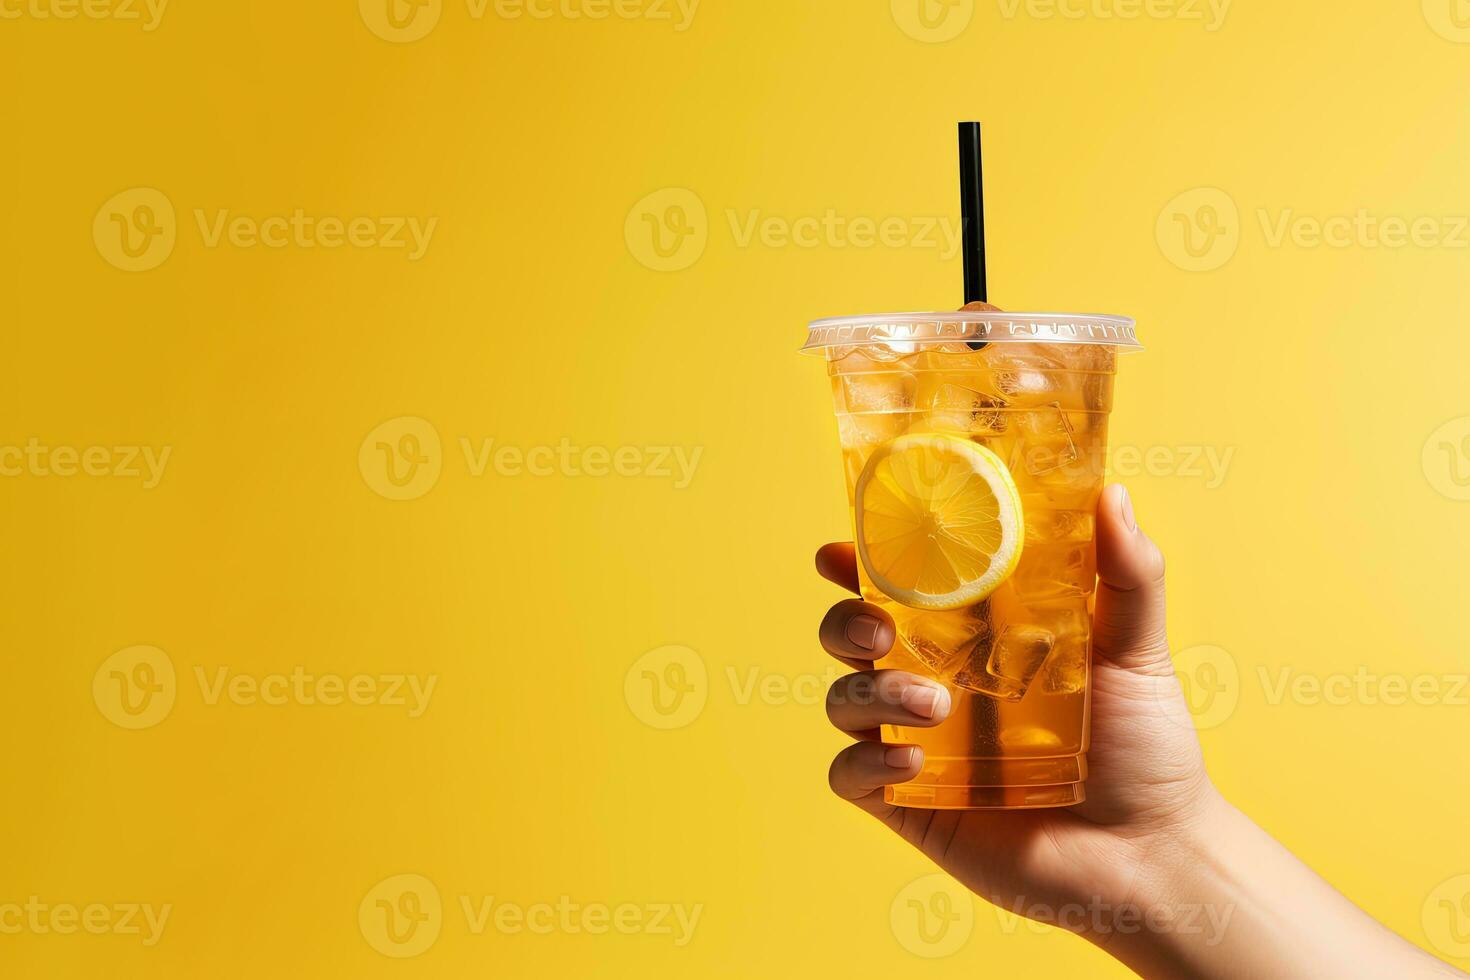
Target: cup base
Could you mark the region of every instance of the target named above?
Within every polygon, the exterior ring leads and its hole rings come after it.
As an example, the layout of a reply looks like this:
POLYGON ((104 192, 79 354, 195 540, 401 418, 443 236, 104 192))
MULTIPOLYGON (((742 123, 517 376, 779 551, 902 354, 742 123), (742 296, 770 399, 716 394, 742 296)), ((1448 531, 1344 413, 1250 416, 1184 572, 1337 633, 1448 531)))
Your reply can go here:
POLYGON ((944 810, 1012 810, 1066 807, 1082 802, 1086 797, 1084 783, 1078 782, 1059 785, 1001 787, 993 786, 925 785, 903 784, 885 787, 884 798, 891 805, 909 808, 944 810))

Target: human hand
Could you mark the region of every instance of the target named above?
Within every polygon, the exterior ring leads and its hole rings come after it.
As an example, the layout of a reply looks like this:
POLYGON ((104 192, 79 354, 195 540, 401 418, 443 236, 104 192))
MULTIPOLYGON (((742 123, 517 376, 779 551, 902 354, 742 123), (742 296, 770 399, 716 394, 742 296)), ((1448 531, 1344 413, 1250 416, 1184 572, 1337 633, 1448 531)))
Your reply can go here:
MULTIPOLYGON (((1037 903, 1052 909, 1081 902, 1127 906, 1153 878, 1167 877, 1169 843, 1192 834, 1220 800, 1208 779, 1183 695, 1172 669, 1165 630, 1164 561, 1159 549, 1137 526, 1126 490, 1116 484, 1105 491, 1098 504, 1097 537, 1099 583, 1094 620, 1094 662, 1092 674, 1092 728, 1085 802, 1069 808, 1010 811, 948 811, 894 807, 884 802, 883 786, 913 779, 924 764, 921 747, 884 745, 880 725, 931 727, 944 722, 952 705, 948 691, 940 682, 903 671, 871 669, 896 641, 894 623, 880 607, 853 598, 836 604, 827 614, 818 632, 824 649, 857 671, 836 681, 828 693, 828 717, 838 729, 858 740, 835 757, 828 776, 833 791, 875 816, 983 898, 1019 912, 1037 903)), ((853 591, 859 590, 856 560, 851 544, 830 544, 818 550, 817 567, 822 576, 853 591)))

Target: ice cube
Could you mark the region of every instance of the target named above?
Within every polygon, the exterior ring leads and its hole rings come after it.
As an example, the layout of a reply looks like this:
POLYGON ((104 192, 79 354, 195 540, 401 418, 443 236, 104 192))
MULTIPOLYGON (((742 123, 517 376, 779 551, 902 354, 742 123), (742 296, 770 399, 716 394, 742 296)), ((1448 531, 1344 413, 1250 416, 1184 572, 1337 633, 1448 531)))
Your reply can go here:
POLYGON ((930 406, 930 421, 938 428, 967 433, 984 438, 998 436, 1006 430, 1008 403, 998 395, 989 394, 971 387, 953 383, 943 383, 938 386, 930 406))
POLYGON ((1027 343, 997 343, 988 348, 986 353, 997 391, 1014 404, 1029 406, 1055 400, 1064 384, 1067 364, 1050 345, 1027 343))
POLYGON ((912 653, 937 678, 968 649, 987 641, 991 628, 988 607, 985 602, 965 609, 941 612, 914 612, 900 613, 896 616, 899 635, 912 653))
POLYGON ((1025 607, 1024 613, 1026 620, 1046 628, 1060 640, 1076 637, 1086 640, 1090 632, 1091 619, 1086 597, 1078 597, 1031 604, 1025 607))
POLYGON ((992 675, 972 659, 966 662, 953 676, 953 683, 964 689, 1008 701, 1021 701, 1026 689, 1017 683, 1008 679, 992 675))
POLYGON ((1023 687, 1028 686, 1052 650, 1056 637, 1050 630, 1036 625, 1025 624, 1006 626, 996 638, 986 670, 993 675, 1015 682, 1023 687))
POLYGON ((1065 544, 1061 545, 1040 545, 1024 548, 1020 563, 1010 581, 1017 596, 1028 602, 1039 599, 1085 596, 1093 591, 1096 573, 1093 549, 1089 544, 1065 544))
POLYGON ((908 414, 896 413, 892 414, 847 414, 838 416, 839 435, 842 447, 847 450, 868 450, 903 434, 908 430, 912 416, 908 414))
POLYGON ((875 373, 844 375, 834 381, 841 386, 842 404, 845 412, 858 414, 911 412, 914 408, 917 385, 916 375, 903 371, 888 371, 875 373))
POLYGON ((1016 449, 1020 466, 1028 473, 1034 476, 1048 474, 1076 461, 1079 455, 1073 435, 1073 426, 1058 401, 1036 409, 1016 414, 1015 425, 1019 439, 1016 449))
POLYGON ((1094 535, 1094 514, 1089 510, 1054 509, 1046 497, 1035 494, 1022 496, 1022 507, 1025 520, 1026 536, 1025 543, 1027 547, 1044 544, 1083 543, 1091 541, 1094 535))
POLYGON ((1020 701, 1051 650, 1056 637, 1044 627, 1029 625, 1010 625, 1001 630, 990 644, 979 644, 952 678, 957 686, 1005 700, 1020 701))
POLYGON ((1088 645, 1086 635, 1061 638, 1041 671, 1039 682, 1040 690, 1046 694, 1062 695, 1082 693, 1085 689, 1088 671, 1088 645))
POLYGON ((1029 368, 1019 367, 998 371, 995 376, 997 385, 1001 393, 1010 399, 1021 404, 1030 404, 1044 400, 1055 391, 1056 386, 1052 377, 1048 373, 1029 368))

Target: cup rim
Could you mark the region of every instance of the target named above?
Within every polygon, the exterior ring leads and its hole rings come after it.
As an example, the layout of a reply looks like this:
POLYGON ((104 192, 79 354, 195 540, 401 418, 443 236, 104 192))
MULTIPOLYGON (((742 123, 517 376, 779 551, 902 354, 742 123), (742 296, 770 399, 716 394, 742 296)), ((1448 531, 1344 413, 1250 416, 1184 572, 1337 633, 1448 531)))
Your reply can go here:
POLYGON ((817 353, 832 348, 877 343, 908 344, 916 345, 963 342, 1008 343, 1068 343, 1110 346, 1123 351, 1141 350, 1132 318, 1118 315, 1047 312, 982 311, 951 311, 943 312, 910 312, 826 317, 811 321, 803 352, 817 353))

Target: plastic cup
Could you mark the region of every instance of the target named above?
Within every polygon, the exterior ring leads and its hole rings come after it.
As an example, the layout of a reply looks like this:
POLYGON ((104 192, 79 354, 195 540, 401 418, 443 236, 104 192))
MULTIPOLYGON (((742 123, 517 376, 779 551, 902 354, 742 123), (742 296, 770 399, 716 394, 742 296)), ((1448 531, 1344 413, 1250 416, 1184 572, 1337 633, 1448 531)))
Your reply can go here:
POLYGON ((1091 600, 1096 585, 1095 508, 1103 483, 1117 353, 1139 349, 1132 319, 1113 316, 962 311, 831 318, 812 322, 804 351, 825 356, 836 408, 850 509, 856 536, 855 486, 875 449, 909 432, 943 432, 976 441, 1003 460, 1020 492, 1026 532, 1017 569, 987 598, 962 610, 930 611, 903 606, 876 588, 859 562, 863 598, 884 608, 894 618, 899 639, 877 667, 902 669, 937 679, 949 688, 954 708, 946 721, 932 730, 885 726, 884 741, 919 744, 925 751, 924 767, 914 780, 886 788, 885 799, 896 806, 941 809, 1014 809, 1073 805, 1085 799, 1090 698, 1091 600))

